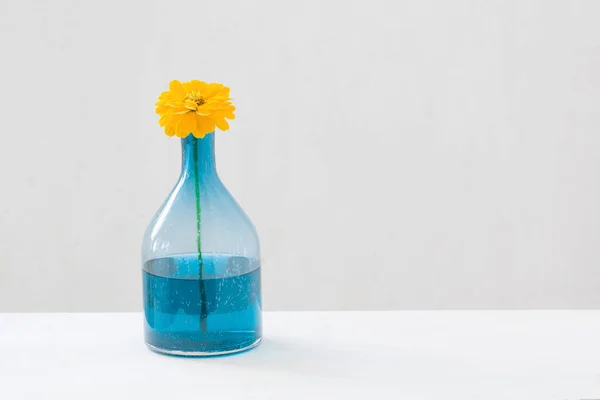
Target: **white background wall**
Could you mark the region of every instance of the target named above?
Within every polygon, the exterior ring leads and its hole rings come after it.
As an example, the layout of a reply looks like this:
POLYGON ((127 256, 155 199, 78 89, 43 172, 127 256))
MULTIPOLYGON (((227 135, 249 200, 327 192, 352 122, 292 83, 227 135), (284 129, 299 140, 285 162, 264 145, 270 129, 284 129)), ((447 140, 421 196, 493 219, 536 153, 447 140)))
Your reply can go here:
POLYGON ((266 309, 598 308, 600 299, 600 1, 277 1, 33 1, 1 0, 0 15, 0 311, 108 311, 141 309, 140 243, 145 226, 174 183, 179 171, 179 142, 162 134, 154 112, 154 101, 171 79, 219 81, 231 86, 238 112, 231 131, 217 134, 217 159, 220 175, 258 227, 264 254, 263 290, 266 309))

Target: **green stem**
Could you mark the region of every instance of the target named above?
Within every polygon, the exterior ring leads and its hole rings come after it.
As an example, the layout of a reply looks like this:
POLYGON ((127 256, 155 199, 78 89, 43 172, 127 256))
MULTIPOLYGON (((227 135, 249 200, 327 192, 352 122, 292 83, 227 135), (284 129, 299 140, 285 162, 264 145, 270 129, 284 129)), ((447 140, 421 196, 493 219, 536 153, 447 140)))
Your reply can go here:
POLYGON ((201 214, 200 193, 199 174, 197 140, 194 140, 193 145, 193 155, 194 169, 195 189, 196 211, 196 217, 197 225, 196 223, 197 237, 197 246, 199 269, 199 281, 200 303, 200 328, 202 332, 206 331, 207 307, 206 296, 206 292, 203 277, 203 262, 201 248, 201 214))

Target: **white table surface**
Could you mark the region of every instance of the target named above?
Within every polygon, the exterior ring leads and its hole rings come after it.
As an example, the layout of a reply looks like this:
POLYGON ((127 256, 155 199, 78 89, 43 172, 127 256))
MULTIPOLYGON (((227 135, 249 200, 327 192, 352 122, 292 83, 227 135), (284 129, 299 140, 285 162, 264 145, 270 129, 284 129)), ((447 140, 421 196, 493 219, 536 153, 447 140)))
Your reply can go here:
POLYGON ((265 339, 257 349, 237 355, 217 358, 177 358, 153 353, 143 345, 141 314, 0 314, 0 399, 236 399, 444 399, 600 399, 600 311, 426 311, 422 312, 267 312, 264 319, 265 339))

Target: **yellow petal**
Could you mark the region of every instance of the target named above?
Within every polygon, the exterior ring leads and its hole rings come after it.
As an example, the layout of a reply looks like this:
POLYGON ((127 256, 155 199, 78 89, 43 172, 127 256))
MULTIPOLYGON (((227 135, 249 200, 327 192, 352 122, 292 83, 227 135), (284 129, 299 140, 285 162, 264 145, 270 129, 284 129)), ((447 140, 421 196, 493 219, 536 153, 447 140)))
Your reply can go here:
POLYGON ((193 136, 199 137, 203 137, 205 134, 209 133, 214 132, 215 128, 215 124, 214 123, 210 118, 206 117, 199 116, 195 116, 197 128, 197 132, 198 133, 193 136))
POLYGON ((201 92, 202 96, 203 96, 208 100, 218 95, 222 91, 223 85, 215 83, 210 83, 205 85, 205 86, 201 92))
POLYGON ((175 134, 175 130, 173 125, 167 125, 169 126, 165 126, 165 134, 170 137, 171 137, 175 134))
POLYGON ((173 116, 170 113, 166 113, 162 115, 159 120, 159 124, 160 126, 164 126, 169 125, 172 120, 173 116))
POLYGON ((196 123, 195 118, 193 113, 190 113, 183 115, 181 121, 181 130, 186 133, 186 136, 196 130, 196 123))
POLYGON ((186 133, 185 135, 181 129, 181 122, 179 119, 173 124, 175 134, 176 136, 182 138, 186 136, 188 135, 186 133))
POLYGON ((225 131, 229 129, 229 125, 227 121, 224 119, 216 119, 215 122, 216 126, 222 131, 225 131))
POLYGON ((184 106, 186 105, 183 105, 179 107, 172 107, 172 111, 171 112, 175 115, 182 115, 187 114, 191 111, 189 109, 184 106))
POLYGON ((214 119, 225 118, 231 120, 235 119, 235 115, 234 115, 233 111, 228 111, 218 110, 210 114, 214 119))
POLYGON ((190 84, 190 90, 191 90, 202 93, 205 87, 206 87, 206 83, 202 81, 197 80, 193 80, 189 82, 190 84))
POLYGON ((172 96, 176 98, 181 97, 185 97, 184 89, 182 84, 178 80, 174 80, 170 82, 169 88, 172 96))
POLYGON ((196 111, 198 107, 196 103, 197 102, 195 102, 191 100, 186 100, 184 103, 184 107, 189 110, 194 111, 196 111))
POLYGON ((199 116, 207 116, 211 115, 211 110, 205 105, 198 107, 195 111, 195 113, 199 116))

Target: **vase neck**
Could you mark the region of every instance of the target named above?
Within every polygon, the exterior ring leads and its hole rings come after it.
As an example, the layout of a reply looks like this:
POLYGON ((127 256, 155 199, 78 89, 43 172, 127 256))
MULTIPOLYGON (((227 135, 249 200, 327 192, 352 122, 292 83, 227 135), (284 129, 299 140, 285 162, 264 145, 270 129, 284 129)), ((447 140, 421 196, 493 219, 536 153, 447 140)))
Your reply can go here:
POLYGON ((194 177, 197 173, 199 178, 216 175, 214 144, 214 133, 209 133, 201 139, 197 139, 191 134, 181 140, 182 146, 182 177, 194 177))

